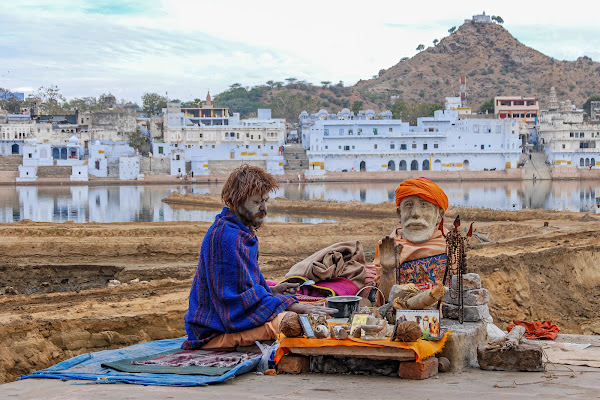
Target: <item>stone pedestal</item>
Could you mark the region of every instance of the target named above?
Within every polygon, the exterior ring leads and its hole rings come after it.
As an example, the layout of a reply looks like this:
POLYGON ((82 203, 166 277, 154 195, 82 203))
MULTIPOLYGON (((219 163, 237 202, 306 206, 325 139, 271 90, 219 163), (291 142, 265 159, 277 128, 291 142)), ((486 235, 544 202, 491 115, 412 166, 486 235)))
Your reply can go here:
POLYGON ((487 334, 486 323, 482 322, 473 323, 467 322, 460 324, 456 320, 442 319, 441 324, 441 328, 454 332, 449 336, 443 349, 437 356, 449 358, 450 364, 450 372, 460 372, 466 368, 478 368, 477 357, 477 346, 487 344, 487 334))

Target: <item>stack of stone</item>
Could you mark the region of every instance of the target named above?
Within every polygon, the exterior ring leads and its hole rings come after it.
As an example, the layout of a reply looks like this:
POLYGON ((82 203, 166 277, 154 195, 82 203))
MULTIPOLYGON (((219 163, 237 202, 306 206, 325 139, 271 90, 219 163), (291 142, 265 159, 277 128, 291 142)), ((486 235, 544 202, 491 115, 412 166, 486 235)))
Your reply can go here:
MULTIPOLYGON (((463 295, 464 317, 464 322, 491 321, 488 304, 490 299, 488 290, 481 287, 481 279, 479 275, 474 273, 463 274, 463 295)), ((442 314, 443 318, 458 319, 459 313, 458 276, 452 276, 451 287, 442 300, 442 314)))

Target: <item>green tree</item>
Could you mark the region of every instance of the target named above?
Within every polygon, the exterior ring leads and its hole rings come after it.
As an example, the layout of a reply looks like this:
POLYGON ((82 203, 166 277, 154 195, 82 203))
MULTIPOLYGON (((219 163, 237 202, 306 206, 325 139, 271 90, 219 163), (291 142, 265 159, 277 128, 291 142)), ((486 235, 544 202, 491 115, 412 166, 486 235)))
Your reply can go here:
POLYGON ((480 106, 479 111, 482 114, 494 114, 494 98, 489 98, 491 99, 487 100, 480 106))
MULTIPOLYGON (((499 16, 495 16, 495 21, 499 24, 503 24, 504 22, 504 20, 499 16)), ((493 17, 492 19, 494 19, 493 17)))
POLYGON ((356 100, 352 105, 352 113, 353 111, 356 116, 359 113, 363 105, 363 102, 358 100, 356 100))
POLYGON ((447 31, 451 34, 454 33, 456 30, 456 26, 452 26, 454 27, 452 27, 447 31))
POLYGON ((438 39, 434 39, 433 41, 433 45, 436 46, 439 41, 438 39))
POLYGON ((425 47, 423 44, 419 44, 417 48, 416 49, 417 51, 421 51, 426 48, 425 47))
POLYGON ((20 108, 23 102, 17 98, 12 95, 10 90, 2 88, 0 88, 0 110, 4 109, 10 113, 14 113, 15 114, 20 113, 20 108))
POLYGON ((135 131, 127 133, 127 137, 129 145, 143 155, 148 155, 150 150, 150 146, 146 137, 142 133, 140 127, 136 127, 135 131))
POLYGON ((398 101, 394 103, 391 111, 394 119, 400 119, 405 122, 407 122, 412 126, 416 125, 418 118, 425 117, 432 117, 436 110, 444 109, 442 105, 437 103, 412 103, 408 104, 403 101, 398 101))
POLYGON ((320 82, 323 88, 326 88, 333 82, 329 81, 322 81, 320 82))
POLYGON ((142 111, 148 115, 157 115, 163 111, 161 110, 167 106, 167 100, 165 96, 162 96, 156 93, 144 93, 142 96, 142 111))
POLYGON ((40 87, 34 97, 40 98, 41 102, 40 107, 40 111, 47 114, 57 114, 63 111, 63 107, 66 101, 64 97, 60 92, 60 89, 55 85, 51 85, 48 87, 40 87))
POLYGON ((284 118, 288 121, 292 122, 296 122, 300 114, 303 110, 307 110, 309 113, 317 111, 318 105, 318 100, 312 97, 307 98, 306 96, 288 91, 283 91, 276 94, 271 103, 272 112, 275 118, 284 118))
POLYGON ((200 108, 202 107, 204 103, 201 99, 197 98, 194 99, 194 100, 181 103, 181 107, 192 108, 200 108))
POLYGON ((591 115, 591 102, 594 101, 600 101, 600 95, 596 95, 589 97, 583 105, 583 110, 589 115, 591 115))
POLYGON ((285 79, 288 83, 288 85, 294 84, 298 79, 294 77, 290 77, 285 79))

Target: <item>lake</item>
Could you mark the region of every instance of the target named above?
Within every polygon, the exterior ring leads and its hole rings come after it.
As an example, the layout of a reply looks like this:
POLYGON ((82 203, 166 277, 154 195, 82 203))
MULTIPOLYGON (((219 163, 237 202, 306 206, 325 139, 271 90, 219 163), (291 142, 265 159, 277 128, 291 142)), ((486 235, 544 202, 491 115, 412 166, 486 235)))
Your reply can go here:
MULTIPOLYGON (((0 223, 17 222, 23 219, 44 222, 139 222, 162 221, 213 221, 218 210, 187 210, 180 207, 172 207, 161 201, 173 192, 204 194, 210 193, 219 194, 221 189, 221 184, 198 184, 192 185, 60 186, 0 186, 0 223)), ((543 209, 596 212, 595 202, 596 192, 600 197, 600 181, 501 181, 479 182, 439 182, 448 195, 450 205, 469 207, 481 207, 504 210, 543 209)), ((284 184, 271 196, 302 200, 312 199, 376 203, 394 200, 394 193, 397 183, 391 182, 376 183, 363 182, 359 183, 322 183, 284 184)), ((333 220, 318 218, 304 218, 281 215, 269 215, 267 221, 297 221, 305 223, 319 223, 333 220)))

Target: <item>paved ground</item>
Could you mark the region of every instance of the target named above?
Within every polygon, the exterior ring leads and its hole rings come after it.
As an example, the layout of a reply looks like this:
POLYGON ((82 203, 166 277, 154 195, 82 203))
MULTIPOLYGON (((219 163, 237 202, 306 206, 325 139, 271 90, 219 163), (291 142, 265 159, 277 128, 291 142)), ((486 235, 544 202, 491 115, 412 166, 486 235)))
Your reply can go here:
POLYGON ((424 381, 411 381, 392 378, 345 375, 320 375, 312 374, 300 375, 260 376, 250 373, 221 384, 194 388, 152 387, 118 384, 103 385, 89 384, 75 384, 47 379, 18 381, 0 386, 0 399, 26 399, 47 400, 84 399, 88 400, 105 399, 212 399, 301 399, 305 400, 322 399, 330 400, 345 399, 433 399, 440 400, 461 399, 531 399, 541 397, 548 399, 562 398, 585 399, 600 398, 600 369, 581 367, 549 366, 546 373, 493 372, 471 369, 459 374, 446 373, 424 381))

